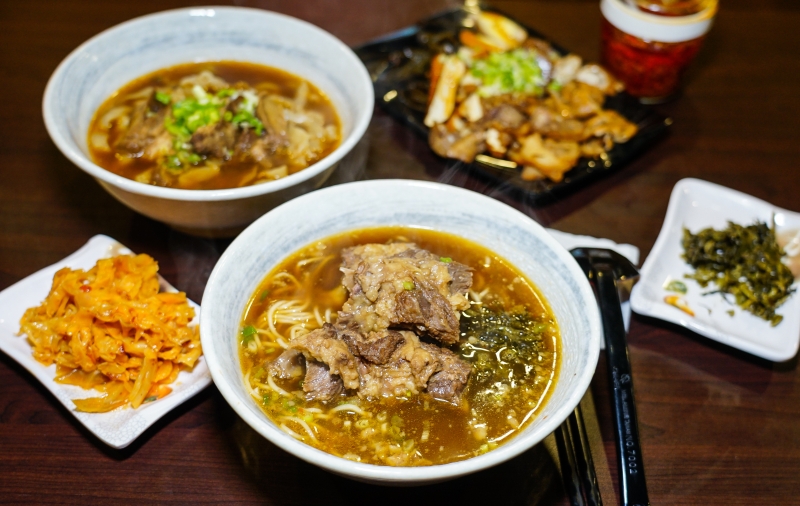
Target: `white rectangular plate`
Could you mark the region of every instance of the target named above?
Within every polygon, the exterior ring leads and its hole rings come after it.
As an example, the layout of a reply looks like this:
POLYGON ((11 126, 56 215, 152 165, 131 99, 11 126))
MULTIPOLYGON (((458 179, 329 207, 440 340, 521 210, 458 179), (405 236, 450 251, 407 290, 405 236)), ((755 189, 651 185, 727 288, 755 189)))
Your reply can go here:
MULTIPOLYGON (((54 381, 56 369, 55 364, 47 367, 33 359, 31 347, 24 336, 19 336, 19 322, 27 308, 40 305, 49 292, 54 274, 63 267, 88 270, 100 259, 121 254, 131 254, 130 250, 108 236, 98 235, 90 239, 83 247, 68 257, 33 274, 0 292, 0 349, 24 367, 46 387, 81 423, 101 440, 114 448, 123 448, 129 445, 150 426, 171 410, 193 396, 212 382, 205 359, 202 355, 191 372, 182 371, 175 382, 170 385, 172 392, 161 399, 142 405, 138 408, 122 407, 106 413, 85 413, 76 411, 72 400, 96 396, 97 392, 70 385, 59 384, 54 381)), ((192 326, 199 325, 200 306, 189 300, 196 313, 192 326)), ((161 291, 178 291, 160 276, 161 291)))
POLYGON ((785 318, 774 328, 768 322, 728 302, 719 294, 702 295, 715 289, 712 285, 702 288, 696 281, 683 278, 694 270, 683 259, 682 239, 684 226, 694 233, 709 227, 720 229, 726 228, 729 221, 745 226, 761 221, 770 224, 774 216, 777 232, 800 230, 800 214, 782 209, 746 194, 704 181, 688 178, 678 182, 672 192, 665 220, 656 242, 641 270, 641 279, 634 287, 631 298, 632 309, 637 313, 665 320, 685 327, 699 334, 760 357, 776 362, 788 360, 796 355, 800 341, 800 294, 794 293, 776 312, 785 318), (679 280, 686 284, 689 292, 682 297, 695 313, 694 318, 664 301, 664 297, 675 293, 665 291, 664 286, 669 280, 679 280))

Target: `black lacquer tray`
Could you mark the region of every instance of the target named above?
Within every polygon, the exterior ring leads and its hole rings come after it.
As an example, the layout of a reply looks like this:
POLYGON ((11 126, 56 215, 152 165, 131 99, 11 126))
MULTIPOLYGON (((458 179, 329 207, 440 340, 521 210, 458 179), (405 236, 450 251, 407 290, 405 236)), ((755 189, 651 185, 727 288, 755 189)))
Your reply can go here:
MULTIPOLYGON (((441 51, 452 52, 459 46, 458 33, 469 13, 465 8, 456 8, 436 15, 417 24, 378 38, 354 49, 366 66, 373 81, 377 103, 390 114, 427 140, 429 129, 422 123, 426 113, 429 87, 428 72, 431 58, 441 51)), ((512 193, 523 194, 529 203, 540 204, 550 201, 622 167, 655 143, 666 131, 672 121, 624 92, 608 97, 604 107, 618 112, 637 125, 638 133, 626 143, 614 145, 604 160, 583 158, 557 183, 547 180, 526 181, 520 178, 520 170, 477 161, 470 164, 456 164, 512 193)), ((530 36, 546 40, 542 35, 526 26, 530 36)), ((551 42, 554 50, 566 55, 566 50, 551 42)), ((499 12, 485 6, 485 10, 499 12)))

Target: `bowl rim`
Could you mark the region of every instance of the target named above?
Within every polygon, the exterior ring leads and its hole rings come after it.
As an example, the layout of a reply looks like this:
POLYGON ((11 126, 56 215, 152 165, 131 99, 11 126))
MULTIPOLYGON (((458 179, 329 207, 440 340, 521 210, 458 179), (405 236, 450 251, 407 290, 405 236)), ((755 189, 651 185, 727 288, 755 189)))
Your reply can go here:
MULTIPOLYGON (((279 209, 285 206, 309 206, 309 200, 318 199, 335 192, 359 192, 381 187, 395 190, 402 186, 409 192, 422 187, 450 192, 457 198, 478 201, 483 209, 490 205, 503 210, 510 220, 531 230, 557 254, 577 283, 583 299, 592 302, 583 307, 589 322, 588 356, 586 368, 579 374, 573 391, 540 427, 537 436, 524 435, 524 431, 508 442, 485 454, 450 463, 416 467, 395 467, 355 462, 325 452, 295 439, 253 415, 240 401, 234 387, 222 379, 219 359, 214 352, 209 354, 206 350, 216 350, 213 346, 204 346, 204 351, 211 373, 220 392, 228 403, 247 424, 272 443, 295 456, 329 471, 355 479, 385 484, 423 484, 446 480, 480 471, 504 462, 530 449, 556 430, 578 404, 588 389, 597 365, 602 328, 599 311, 593 292, 585 275, 570 253, 539 224, 518 210, 483 194, 441 183, 414 180, 386 179, 351 182, 326 188, 305 194, 275 208, 279 209)), ((224 269, 228 267, 235 250, 262 236, 258 234, 259 225, 269 219, 270 211, 254 222, 232 242, 221 256, 209 277, 203 297, 204 318, 201 322, 201 341, 212 339, 202 326, 208 326, 214 311, 207 309, 215 296, 213 290, 224 269)), ((343 231, 330 231, 335 234, 343 231)))
POLYGON ((350 152, 362 138, 370 123, 374 108, 374 92, 370 75, 363 63, 349 46, 329 32, 311 23, 295 17, 263 9, 232 6, 199 6, 166 10, 137 17, 110 27, 86 40, 71 52, 61 61, 47 82, 42 101, 42 112, 46 129, 55 145, 71 162, 96 179, 130 193, 169 200, 203 202, 238 200, 272 193, 289 188, 317 176, 337 163, 350 152), (283 178, 263 184, 233 188, 209 190, 195 190, 160 187, 141 183, 115 174, 97 165, 71 142, 66 139, 54 116, 57 90, 63 83, 64 74, 68 66, 78 59, 88 48, 114 38, 118 32, 136 24, 147 25, 155 19, 174 17, 192 16, 193 12, 210 10, 236 16, 261 16, 287 23, 293 23, 302 29, 309 30, 329 39, 351 65, 354 73, 362 80, 366 93, 363 97, 366 101, 362 113, 356 117, 350 134, 342 140, 338 147, 324 158, 300 171, 283 178))

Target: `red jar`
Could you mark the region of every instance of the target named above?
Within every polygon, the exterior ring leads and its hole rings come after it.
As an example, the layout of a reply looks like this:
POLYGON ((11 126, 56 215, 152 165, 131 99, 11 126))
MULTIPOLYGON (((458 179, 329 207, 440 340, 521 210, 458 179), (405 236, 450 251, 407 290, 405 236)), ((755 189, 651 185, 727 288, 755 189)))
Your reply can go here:
POLYGON ((687 0, 676 2, 664 2, 657 0, 638 0, 633 6, 621 0, 602 0, 601 5, 603 16, 601 53, 604 65, 624 83, 628 92, 646 103, 656 103, 666 101, 680 89, 681 78, 701 47, 704 36, 710 27, 717 8, 717 0, 687 0))

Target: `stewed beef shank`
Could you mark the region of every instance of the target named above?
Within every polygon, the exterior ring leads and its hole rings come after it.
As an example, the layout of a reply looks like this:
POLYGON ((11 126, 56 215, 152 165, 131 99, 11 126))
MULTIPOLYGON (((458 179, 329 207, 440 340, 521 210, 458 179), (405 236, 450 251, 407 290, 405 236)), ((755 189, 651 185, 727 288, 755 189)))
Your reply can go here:
POLYGON ((344 274, 343 284, 350 292, 350 296, 339 315, 340 320, 355 320, 366 333, 377 329, 405 327, 430 336, 446 344, 455 344, 459 338, 458 312, 470 306, 466 296, 471 280, 471 269, 457 262, 445 261, 437 256, 410 243, 360 245, 343 251, 343 264, 341 269, 344 274))
POLYGON ((458 311, 468 306, 466 295, 472 281, 472 270, 465 265, 438 257, 409 243, 395 243, 386 245, 370 244, 344 250, 341 270, 344 274, 343 285, 350 291, 350 297, 339 314, 336 324, 325 323, 323 327, 292 340, 287 350, 270 364, 270 374, 282 378, 296 377, 298 362, 305 362, 304 391, 308 400, 330 400, 346 390, 356 390, 361 398, 403 397, 425 391, 437 399, 458 404, 472 368, 449 349, 419 340, 421 335, 429 336, 447 344, 457 342, 459 337, 458 311))

